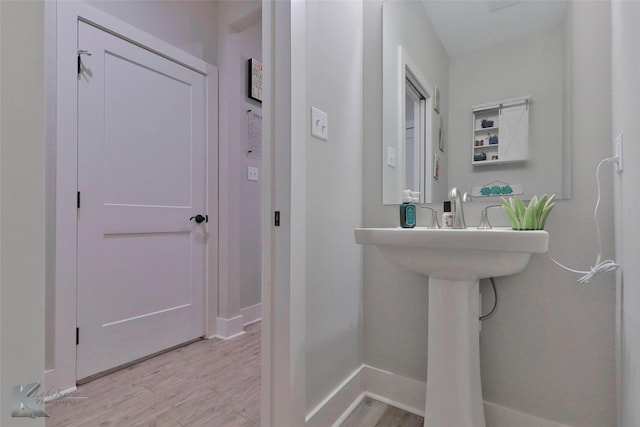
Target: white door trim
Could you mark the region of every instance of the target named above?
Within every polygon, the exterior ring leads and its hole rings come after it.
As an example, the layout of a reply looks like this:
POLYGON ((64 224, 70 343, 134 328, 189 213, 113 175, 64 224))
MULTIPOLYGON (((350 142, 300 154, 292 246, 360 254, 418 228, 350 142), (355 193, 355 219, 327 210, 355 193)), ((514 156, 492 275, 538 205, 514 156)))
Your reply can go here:
POLYGON ((305 249, 305 148, 304 144, 308 120, 306 106, 306 4, 299 1, 276 1, 262 0, 263 86, 263 162, 262 281, 263 309, 262 342, 262 402, 261 425, 265 427, 297 427, 305 424, 305 361, 306 357, 305 338, 305 278, 306 274, 305 249), (280 211, 280 227, 274 227, 274 211, 280 211))
MULTIPOLYGON (((56 80, 57 103, 56 108, 56 170, 55 317, 55 369, 48 374, 46 387, 63 390, 76 387, 76 345, 75 341, 77 272, 77 148, 77 76, 76 72, 78 19, 87 22, 207 76, 208 105, 207 146, 217 147, 218 129, 217 79, 218 73, 215 67, 173 46, 80 1, 58 1, 57 5, 56 80)), ((209 264, 206 295, 207 303, 207 334, 215 329, 215 320, 217 316, 217 281, 218 185, 217 169, 218 159, 217 149, 207 150, 208 166, 208 193, 209 219, 208 230, 210 234, 208 253, 209 264)))

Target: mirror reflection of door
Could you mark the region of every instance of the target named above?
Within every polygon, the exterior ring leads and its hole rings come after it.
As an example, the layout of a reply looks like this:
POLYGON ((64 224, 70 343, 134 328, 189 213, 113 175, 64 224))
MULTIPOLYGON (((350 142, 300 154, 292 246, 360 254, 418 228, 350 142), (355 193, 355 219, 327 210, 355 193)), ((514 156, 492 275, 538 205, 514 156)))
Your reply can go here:
MULTIPOLYGON (((535 194, 554 193, 560 198, 570 198, 571 190, 571 54, 576 38, 572 2, 546 2, 528 1, 514 2, 507 10, 514 13, 514 20, 504 18, 503 10, 491 12, 484 1, 382 1, 382 26, 372 20, 373 36, 380 37, 379 47, 382 51, 382 133, 381 148, 383 159, 387 158, 388 148, 398 144, 397 168, 381 161, 383 204, 399 204, 405 179, 409 173, 402 169, 406 164, 404 156, 405 108, 406 95, 405 84, 408 71, 430 79, 422 85, 435 97, 435 87, 441 88, 439 110, 427 115, 427 140, 423 160, 425 194, 421 195, 426 203, 436 203, 445 199, 451 186, 468 190, 496 180, 522 185, 526 200, 535 194), (479 167, 473 163, 472 107, 527 95, 534 97, 536 107, 530 109, 529 149, 526 161, 490 163, 497 153, 479 167), (492 31, 478 31, 477 25, 465 25, 460 22, 481 22, 481 16, 486 16, 492 31), (442 146, 435 142, 440 124, 447 137, 442 146), (522 25, 513 24, 520 17, 522 25)), ((366 92, 375 93, 380 89, 377 82, 365 88, 366 92)), ((366 117, 366 124, 375 123, 378 117, 366 117)), ((427 105, 432 103, 427 95, 427 105)))
POLYGON ((405 182, 404 188, 414 191, 419 191, 421 194, 420 200, 423 201, 424 189, 424 172, 421 167, 424 154, 425 140, 425 131, 426 97, 411 80, 413 79, 407 78, 405 89, 405 182))

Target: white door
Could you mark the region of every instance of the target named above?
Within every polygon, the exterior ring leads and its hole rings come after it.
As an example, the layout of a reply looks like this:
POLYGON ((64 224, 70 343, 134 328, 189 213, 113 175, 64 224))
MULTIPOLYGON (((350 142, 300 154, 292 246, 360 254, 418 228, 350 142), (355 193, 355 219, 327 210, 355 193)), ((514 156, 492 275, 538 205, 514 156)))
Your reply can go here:
POLYGON ((529 105, 529 103, 512 106, 506 106, 501 108, 499 114, 499 159, 503 161, 519 161, 528 159, 529 110, 529 105))
POLYGON ((199 214, 206 215, 205 173, 206 169, 206 100, 204 76, 175 62, 85 23, 79 22, 78 48, 92 53, 81 55, 81 71, 78 78, 78 189, 80 193, 78 216, 78 312, 79 343, 77 350, 77 378, 80 379, 201 336, 204 332, 206 223, 189 219, 199 214))

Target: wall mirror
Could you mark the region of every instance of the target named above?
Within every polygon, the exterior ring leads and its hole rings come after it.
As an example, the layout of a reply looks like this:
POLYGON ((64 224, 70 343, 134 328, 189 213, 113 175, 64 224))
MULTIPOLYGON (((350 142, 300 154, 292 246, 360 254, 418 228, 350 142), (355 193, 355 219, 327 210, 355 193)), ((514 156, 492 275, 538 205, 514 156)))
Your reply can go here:
POLYGON ((420 203, 438 203, 447 198, 448 191, 452 186, 471 192, 495 183, 508 183, 525 198, 546 193, 562 198, 570 198, 570 84, 571 24, 567 19, 568 1, 505 0, 499 1, 387 0, 382 2, 382 147, 383 204, 400 204, 403 188, 421 192, 420 203), (512 135, 526 134, 525 156, 509 156, 506 147, 512 135), (498 129, 503 107, 509 114, 504 114, 504 129, 498 129), (488 121, 481 125, 483 115, 495 114, 488 121), (527 100, 517 108, 513 100, 527 100), (519 127, 525 116, 526 126, 519 127))
POLYGON ((409 189, 419 192, 421 202, 430 198, 431 190, 427 176, 428 170, 424 166, 432 151, 433 108, 435 100, 434 87, 421 71, 421 67, 410 56, 402 45, 390 47, 393 57, 385 71, 390 81, 397 82, 392 85, 384 85, 383 96, 386 101, 383 105, 383 114, 385 118, 384 131, 384 140, 399 142, 395 144, 388 144, 384 147, 386 156, 385 161, 385 187, 391 195, 397 190, 409 189))

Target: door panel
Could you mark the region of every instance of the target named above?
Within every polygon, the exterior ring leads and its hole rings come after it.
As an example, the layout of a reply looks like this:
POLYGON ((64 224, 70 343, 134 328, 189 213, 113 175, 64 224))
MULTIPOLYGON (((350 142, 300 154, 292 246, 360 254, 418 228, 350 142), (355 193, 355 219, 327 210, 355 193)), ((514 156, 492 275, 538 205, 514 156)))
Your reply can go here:
POLYGON ((512 161, 527 160, 528 158, 529 108, 528 104, 523 105, 507 106, 500 109, 499 118, 499 124, 500 128, 499 135, 499 159, 506 161, 512 161))
POLYGON ((106 235, 104 242, 104 278, 107 283, 120 283, 119 286, 106 287, 101 298, 105 312, 104 319, 105 324, 113 324, 123 320, 186 306, 190 303, 191 297, 188 278, 190 273, 190 238, 189 233, 144 233, 140 234, 116 234, 106 235))
POLYGON ((78 323, 80 338, 77 354, 77 378, 83 378, 201 336, 204 332, 204 282, 205 278, 206 224, 197 224, 189 217, 206 213, 205 174, 206 170, 205 123, 205 77, 177 63, 85 23, 79 22, 79 48, 91 52, 91 56, 82 55, 82 70, 78 80, 78 188, 81 193, 81 206, 78 212, 78 323))
POLYGON ((187 207, 191 205, 191 153, 185 149, 184 141, 189 141, 191 136, 191 84, 161 73, 156 69, 150 69, 147 64, 136 63, 107 52, 104 59, 105 131, 104 157, 105 163, 105 202, 109 204, 132 204, 187 207), (140 177, 140 164, 146 164, 144 179, 140 177))

